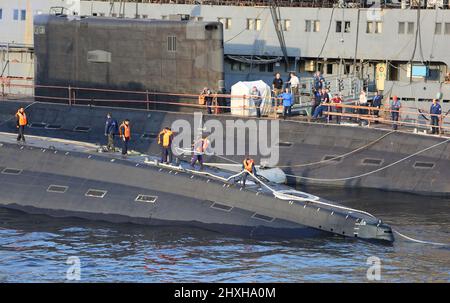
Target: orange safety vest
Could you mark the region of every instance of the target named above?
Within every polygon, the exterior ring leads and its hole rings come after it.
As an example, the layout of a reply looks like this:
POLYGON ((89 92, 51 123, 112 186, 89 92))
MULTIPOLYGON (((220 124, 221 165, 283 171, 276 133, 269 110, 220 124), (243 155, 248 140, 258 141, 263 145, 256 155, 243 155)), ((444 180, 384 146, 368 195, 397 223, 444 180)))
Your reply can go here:
POLYGON ((130 138, 131 136, 130 126, 125 124, 126 123, 122 123, 119 128, 119 132, 120 136, 124 136, 126 138, 130 138))
POLYGON ((254 161, 253 159, 249 159, 248 162, 245 158, 243 162, 243 163, 245 170, 249 171, 247 172, 251 172, 253 171, 253 167, 254 161))
POLYGON ((27 118, 25 112, 22 113, 18 111, 16 114, 16 115, 18 118, 19 126, 23 126, 27 125, 27 118))
POLYGON ((200 94, 198 98, 198 101, 199 105, 204 105, 205 103, 205 96, 204 94, 200 94))

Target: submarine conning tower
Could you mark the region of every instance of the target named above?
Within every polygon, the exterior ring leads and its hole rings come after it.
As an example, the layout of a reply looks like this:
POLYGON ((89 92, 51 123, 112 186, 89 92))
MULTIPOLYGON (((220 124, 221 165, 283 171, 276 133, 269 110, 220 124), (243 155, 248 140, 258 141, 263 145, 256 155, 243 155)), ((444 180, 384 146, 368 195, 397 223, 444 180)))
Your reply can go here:
MULTIPOLYGON (((68 99, 72 98, 68 92, 51 86, 69 86, 73 87, 146 92, 196 94, 205 86, 220 92, 224 87, 224 66, 223 25, 219 22, 208 22, 188 20, 169 20, 116 18, 85 16, 47 15, 36 15, 34 19, 34 40, 36 61, 35 74, 35 96, 52 96, 51 102, 58 102, 57 97, 68 99)), ((97 97, 126 100, 146 100, 147 96, 141 93, 98 92, 91 91, 77 91, 77 98, 89 100, 97 97)), ((152 96, 161 102, 165 101, 178 102, 179 98, 172 96, 152 96)), ((153 109, 166 109, 163 103, 153 109)), ((193 108, 185 107, 185 111, 193 108)))

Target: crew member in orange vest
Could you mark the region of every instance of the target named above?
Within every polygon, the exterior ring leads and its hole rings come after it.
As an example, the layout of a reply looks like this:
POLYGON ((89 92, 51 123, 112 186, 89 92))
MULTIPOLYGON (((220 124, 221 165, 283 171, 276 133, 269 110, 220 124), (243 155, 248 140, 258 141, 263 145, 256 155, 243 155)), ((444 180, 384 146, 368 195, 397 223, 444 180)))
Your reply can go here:
POLYGON ((247 176, 251 173, 256 176, 256 172, 254 160, 252 159, 248 156, 247 155, 243 161, 242 169, 246 172, 242 174, 243 187, 245 187, 246 183, 247 176))
POLYGON ((18 133, 17 141, 20 142, 21 139, 24 143, 25 142, 24 131, 25 131, 25 127, 28 123, 26 114, 23 107, 21 107, 16 114, 16 119, 17 123, 18 133))
POLYGON ((164 163, 172 163, 172 153, 171 146, 173 139, 173 133, 170 128, 166 127, 159 133, 158 139, 158 143, 161 147, 161 162, 164 163))
POLYGON ((122 156, 124 157, 127 155, 128 151, 128 144, 131 137, 130 121, 127 119, 123 121, 119 128, 119 132, 120 138, 121 138, 123 143, 122 152, 122 156))
POLYGON ((204 169, 203 168, 203 156, 208 148, 209 146, 209 141, 206 135, 203 136, 203 137, 194 142, 193 147, 193 156, 191 162, 191 167, 194 168, 197 161, 200 163, 200 170, 204 169))

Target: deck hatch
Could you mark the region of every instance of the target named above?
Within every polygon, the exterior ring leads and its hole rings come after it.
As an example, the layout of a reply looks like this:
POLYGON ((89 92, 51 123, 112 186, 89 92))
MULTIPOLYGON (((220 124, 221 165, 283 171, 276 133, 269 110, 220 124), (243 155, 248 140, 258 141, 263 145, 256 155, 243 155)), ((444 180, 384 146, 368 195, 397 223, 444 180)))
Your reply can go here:
POLYGON ((229 212, 233 209, 233 207, 222 204, 215 202, 209 207, 216 209, 224 211, 229 212))
POLYGON ((56 185, 51 184, 47 189, 47 192, 56 193, 64 193, 68 190, 68 186, 56 185))
POLYGON ((88 132, 92 129, 90 127, 80 126, 76 126, 74 129, 74 131, 81 132, 88 132))
POLYGON ((384 160, 380 159, 366 158, 362 160, 362 164, 367 165, 379 166, 380 165, 384 162, 382 161, 384 160))
POLYGON ((10 168, 7 168, 3 169, 1 173, 4 174, 13 175, 17 175, 21 174, 23 170, 19 169, 10 168))
POLYGON ((105 194, 106 196, 107 191, 95 189, 89 189, 85 194, 85 196, 89 197, 104 198, 105 194))
POLYGON ((420 162, 418 161, 414 163, 414 168, 427 169, 432 169, 435 165, 435 163, 429 162, 420 162))
POLYGON ((290 142, 279 142, 275 145, 278 147, 291 147, 293 144, 290 142))
POLYGON ((44 128, 48 125, 46 123, 38 122, 40 123, 34 122, 36 123, 31 123, 30 126, 32 128, 44 128))
POLYGON ((340 162, 342 161, 342 157, 335 155, 325 155, 322 160, 325 161, 336 162, 340 162))
POLYGON ((46 127, 46 129, 50 129, 54 130, 61 129, 62 126, 57 124, 48 124, 46 127))
POLYGON ((138 194, 138 195, 135 200, 135 201, 139 202, 154 203, 157 201, 158 197, 156 196, 146 195, 142 194, 138 194))
POLYGON ((256 213, 252 215, 252 219, 253 218, 261 220, 268 222, 272 222, 276 219, 275 218, 263 215, 256 213))

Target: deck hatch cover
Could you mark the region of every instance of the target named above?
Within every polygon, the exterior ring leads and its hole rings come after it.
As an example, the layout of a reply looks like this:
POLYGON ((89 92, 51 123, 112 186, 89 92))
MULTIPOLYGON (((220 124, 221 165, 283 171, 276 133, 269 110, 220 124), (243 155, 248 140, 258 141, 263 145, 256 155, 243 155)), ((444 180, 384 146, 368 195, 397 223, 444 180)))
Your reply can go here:
POLYGON ((68 186, 56 185, 51 184, 47 189, 47 192, 56 193, 64 193, 68 190, 68 186))
POLYGON ((76 126, 74 129, 74 131, 81 132, 89 132, 91 128, 90 127, 80 126, 76 126))
POLYGON ((90 189, 86 192, 85 196, 89 197, 104 198, 105 194, 106 196, 107 191, 95 189, 90 189))
POLYGON ((291 147, 293 144, 290 142, 279 142, 275 145, 278 147, 291 147))
POLYGON ((364 160, 363 158, 362 164, 369 165, 373 165, 378 166, 382 164, 383 162, 383 160, 381 159, 365 158, 364 160))
POLYGON ((434 167, 435 165, 435 163, 429 162, 420 162, 418 161, 414 163, 414 168, 430 169, 434 167))
POLYGON ((36 123, 31 123, 30 126, 32 128, 45 128, 46 126, 46 124, 44 123, 38 123, 34 122, 36 123))
POLYGON ((253 218, 261 220, 268 222, 272 222, 276 219, 275 218, 263 215, 256 213, 252 215, 252 219, 253 218))
POLYGON ((146 195, 142 194, 138 194, 138 195, 135 199, 135 201, 139 202, 154 203, 157 201, 158 197, 156 196, 146 195))
POLYGON ((62 126, 57 124, 48 124, 46 127, 46 129, 52 129, 56 130, 57 129, 61 129, 62 126))
POLYGON ((325 161, 337 162, 341 162, 342 161, 342 157, 335 155, 325 155, 322 160, 325 161))
POLYGON ((222 204, 215 202, 209 207, 216 209, 224 211, 229 212, 233 209, 233 207, 222 204))
POLYGON ((1 173, 4 174, 14 175, 18 175, 22 173, 23 170, 19 169, 10 168, 7 168, 3 169, 1 173))

